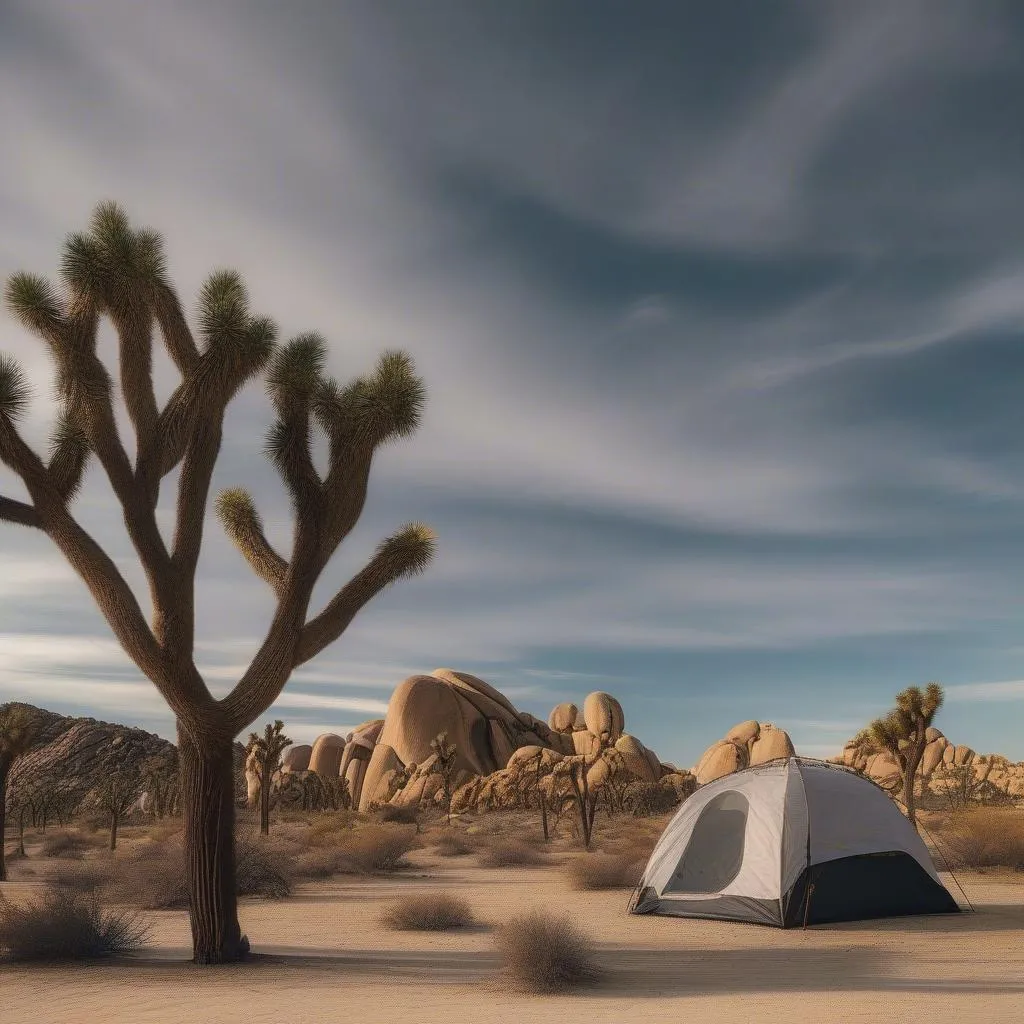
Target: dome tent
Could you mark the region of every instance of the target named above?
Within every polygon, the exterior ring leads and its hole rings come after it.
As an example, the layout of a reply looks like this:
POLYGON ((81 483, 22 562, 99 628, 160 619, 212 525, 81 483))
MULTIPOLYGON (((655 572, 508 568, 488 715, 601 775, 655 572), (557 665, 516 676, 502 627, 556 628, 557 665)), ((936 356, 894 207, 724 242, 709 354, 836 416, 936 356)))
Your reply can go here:
POLYGON ((924 842, 886 793, 873 782, 845 768, 805 758, 789 757, 737 772, 702 786, 682 805, 661 836, 643 872, 631 913, 726 919, 785 927, 903 915, 959 912, 959 906, 939 880, 924 842))

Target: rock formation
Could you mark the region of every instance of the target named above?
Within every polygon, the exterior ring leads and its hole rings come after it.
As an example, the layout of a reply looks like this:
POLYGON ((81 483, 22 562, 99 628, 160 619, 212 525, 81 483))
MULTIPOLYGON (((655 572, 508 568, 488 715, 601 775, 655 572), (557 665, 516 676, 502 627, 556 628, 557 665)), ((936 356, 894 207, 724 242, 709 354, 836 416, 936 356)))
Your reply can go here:
MULTIPOLYGON (((1015 799, 1024 797, 1024 763, 1015 763, 1001 755, 980 755, 966 745, 953 745, 938 728, 930 727, 926 733, 926 744, 919 771, 921 790, 935 797, 950 797, 964 799, 1015 799)), ((899 769, 892 755, 886 752, 876 753, 863 746, 855 738, 847 743, 841 755, 830 760, 859 770, 887 790, 896 791, 900 785, 899 769)))
POLYGON ((707 749, 693 770, 697 783, 702 785, 734 772, 778 758, 793 756, 795 751, 788 733, 770 723, 760 723, 755 720, 748 720, 735 726, 720 740, 707 749))
MULTIPOLYGON (((413 807, 443 800, 443 784, 430 743, 443 731, 457 751, 452 784, 455 809, 486 809, 514 804, 524 765, 540 757, 547 769, 564 759, 578 758, 585 764, 590 785, 598 789, 611 778, 664 786, 666 792, 681 795, 693 790, 692 776, 661 763, 638 739, 624 732, 625 722, 621 703, 608 693, 594 692, 586 698, 582 710, 572 703, 557 704, 545 722, 519 710, 499 691, 475 675, 440 668, 427 675, 413 675, 398 685, 390 699, 386 718, 361 724, 343 740, 333 735, 320 736, 312 746, 307 769, 325 776, 342 775, 347 779, 353 804, 362 810, 387 803, 413 807)), ((302 773, 303 754, 287 760, 283 771, 302 773)))

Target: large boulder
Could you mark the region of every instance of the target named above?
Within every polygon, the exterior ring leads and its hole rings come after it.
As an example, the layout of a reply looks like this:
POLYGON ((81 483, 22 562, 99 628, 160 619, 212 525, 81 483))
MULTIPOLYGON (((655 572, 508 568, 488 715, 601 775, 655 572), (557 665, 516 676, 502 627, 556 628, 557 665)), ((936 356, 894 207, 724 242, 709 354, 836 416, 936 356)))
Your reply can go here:
POLYGON ((308 770, 312 752, 312 746, 308 744, 291 745, 282 755, 282 770, 286 772, 303 772, 308 770))
POLYGON ((727 732, 724 738, 728 741, 743 746, 749 746, 752 742, 758 738, 761 726, 759 722, 755 720, 749 720, 740 723, 727 732))
POLYGON ((551 730, 558 733, 570 733, 574 731, 575 725, 579 710, 575 704, 569 703, 563 703, 556 706, 551 712, 548 719, 548 725, 551 730))
POLYGON ((752 741, 749 748, 749 765, 755 765, 762 764, 775 759, 794 756, 795 751, 788 733, 770 723, 764 723, 760 725, 758 736, 752 741))
POLYGON ((622 734, 614 744, 614 750, 619 754, 626 769, 632 774, 648 782, 656 782, 661 776, 661 766, 651 751, 647 748, 634 736, 627 734, 622 734))
POLYGON ((698 763, 693 772, 698 784, 702 785, 747 767, 749 763, 746 748, 726 740, 720 740, 708 749, 698 763))
POLYGON ((595 691, 586 697, 583 710, 585 724, 588 731, 599 737, 603 745, 613 744, 624 732, 624 716, 622 708, 618 701, 609 694, 599 691, 595 691))
POLYGON ((339 774, 340 767, 346 744, 344 738, 336 734, 323 734, 317 738, 312 746, 308 769, 324 777, 336 778, 339 774))

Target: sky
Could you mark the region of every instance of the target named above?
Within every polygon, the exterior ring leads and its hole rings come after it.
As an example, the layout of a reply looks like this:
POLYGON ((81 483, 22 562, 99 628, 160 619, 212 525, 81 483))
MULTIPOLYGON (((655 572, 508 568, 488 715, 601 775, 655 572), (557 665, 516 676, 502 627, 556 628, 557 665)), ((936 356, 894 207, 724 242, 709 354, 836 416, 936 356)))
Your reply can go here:
MULTIPOLYGON (((56 278, 62 242, 106 198, 164 236, 171 276, 189 313, 209 272, 232 266, 284 339, 315 329, 329 339, 329 370, 343 381, 369 370, 386 347, 410 352, 430 395, 419 433, 378 453, 365 512, 317 588, 322 604, 402 522, 427 521, 438 533, 438 556, 423 576, 399 582, 362 611, 339 641, 295 675, 265 719, 281 716, 296 743, 383 715, 392 689, 407 676, 445 666, 480 675, 533 715, 604 689, 622 701, 627 728, 666 760, 689 766, 735 723, 753 717, 788 729, 800 753, 829 757, 908 685, 941 682, 948 698, 936 722, 955 742, 1024 760, 1024 402, 1024 141, 1016 98, 1024 88, 1024 14, 1011 0, 722 0, 718 3, 458 0, 177 2, 0 0, 0 278, 22 269, 56 278)), ((174 735, 172 715, 116 644, 81 584, 45 535, 0 523, 0 696, 174 735)), ((200 569, 198 663, 215 694, 227 693, 260 643, 273 610, 269 594, 211 520, 200 569)), ((248 486, 280 547, 290 538, 287 497, 261 454, 270 403, 254 384, 233 403, 214 487, 248 486)), ((43 347, 3 311, 0 349, 18 357, 36 387, 24 433, 43 449, 54 417, 50 365, 43 347)), ((110 489, 95 466, 74 511, 141 593, 141 576, 110 489)), ((0 469, 0 494, 23 497, 20 481, 0 469)), ((165 359, 157 380, 164 396, 177 381, 165 359)))

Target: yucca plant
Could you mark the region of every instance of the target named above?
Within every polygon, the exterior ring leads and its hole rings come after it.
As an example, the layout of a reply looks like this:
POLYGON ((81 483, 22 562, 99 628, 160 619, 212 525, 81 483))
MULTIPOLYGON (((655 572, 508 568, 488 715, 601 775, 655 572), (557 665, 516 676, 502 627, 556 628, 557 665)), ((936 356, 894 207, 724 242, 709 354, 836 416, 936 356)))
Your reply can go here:
MULTIPOLYGON (((7 782, 10 769, 15 760, 32 748, 40 735, 40 722, 26 705, 7 704, 0 707, 0 881, 7 880, 4 839, 6 823, 7 782)), ((0 377, 0 402, 2 402, 3 384, 0 377)), ((19 849, 23 849, 23 840, 19 840, 19 849)))
POLYGON ((15 273, 6 283, 6 304, 20 322, 46 343, 55 361, 60 413, 48 459, 36 455, 17 429, 29 403, 29 382, 12 358, 0 358, 0 458, 24 481, 29 501, 0 498, 0 519, 45 531, 82 579, 124 650, 176 715, 194 959, 203 963, 240 960, 249 949, 236 917, 232 740, 272 706, 294 670, 335 641, 372 597, 399 578, 423 571, 433 554, 434 535, 425 525, 410 524, 382 543, 370 560, 318 613, 309 608, 314 585, 363 510, 373 455, 384 443, 412 434, 419 422, 426 391, 407 354, 394 350, 381 356, 373 373, 342 386, 325 376, 326 344, 319 334, 304 334, 278 347, 274 323, 251 312, 245 284, 234 270, 215 270, 201 287, 194 334, 166 270, 162 237, 152 230, 133 228, 119 204, 105 201, 96 207, 89 230, 67 237, 61 268, 63 292, 33 273, 15 273), (252 568, 277 601, 265 638, 247 669, 226 697, 214 698, 196 666, 194 653, 196 576, 214 468, 220 449, 227 406, 244 385, 263 375, 275 412, 265 451, 284 482, 295 518, 291 551, 279 554, 267 538, 253 499, 241 488, 222 492, 215 505, 219 520, 252 568), (123 511, 124 521, 148 584, 154 614, 149 622, 116 563, 80 525, 70 508, 90 456, 100 464, 123 511), (100 318, 109 319, 118 337, 121 395, 136 436, 133 457, 123 443, 115 420, 112 377, 96 353, 100 318), (157 402, 153 379, 153 340, 158 334, 181 378, 163 409, 157 402), (173 530, 168 541, 158 527, 156 509, 162 482, 179 470, 173 530), (329 464, 323 474, 314 467, 311 444, 318 430, 326 437, 329 464))

